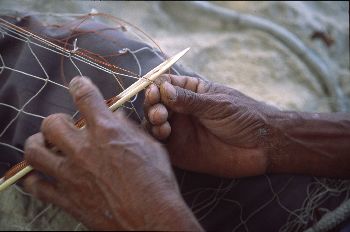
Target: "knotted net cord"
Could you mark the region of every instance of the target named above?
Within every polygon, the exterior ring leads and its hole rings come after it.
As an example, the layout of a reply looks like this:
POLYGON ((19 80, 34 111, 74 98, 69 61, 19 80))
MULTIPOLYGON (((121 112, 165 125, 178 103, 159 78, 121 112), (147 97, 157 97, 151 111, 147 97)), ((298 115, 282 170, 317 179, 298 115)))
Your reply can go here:
MULTIPOLYGON (((224 221, 231 224, 232 231, 257 231, 254 227, 257 218, 268 218, 268 215, 275 216, 272 205, 275 211, 288 213, 288 216, 278 231, 302 231, 319 219, 321 214, 333 209, 327 205, 329 200, 336 199, 341 202, 345 199, 349 199, 350 187, 349 181, 345 181, 311 177, 308 181, 299 184, 300 178, 293 176, 286 176, 282 182, 276 177, 267 175, 259 177, 257 181, 249 179, 227 179, 207 177, 205 183, 195 182, 196 178, 191 173, 178 171, 179 183, 184 197, 200 222, 207 228, 217 228, 212 223, 215 214, 225 218, 224 221), (247 185, 253 186, 259 182, 263 183, 263 186, 259 185, 255 191, 268 191, 265 195, 259 194, 254 194, 254 190, 246 193, 251 204, 238 194, 248 187, 247 185), (296 188, 301 192, 305 192, 305 196, 300 204, 296 207, 292 204, 293 194, 297 194, 296 188)), ((82 66, 87 65, 104 73, 121 89, 125 89, 126 85, 121 77, 136 80, 144 73, 142 60, 138 59, 138 54, 146 51, 150 52, 161 61, 165 58, 158 52, 147 46, 135 49, 127 47, 116 52, 119 57, 129 54, 134 62, 135 70, 131 71, 124 71, 118 66, 113 68, 103 59, 116 55, 112 53, 103 56, 86 51, 80 47, 80 39, 72 36, 69 44, 67 39, 60 41, 52 40, 47 42, 40 39, 48 40, 43 36, 37 39, 35 35, 27 34, 21 30, 16 30, 1 21, 0 28, 0 38, 4 39, 9 38, 20 42, 26 46, 31 58, 38 65, 37 69, 41 70, 41 74, 30 72, 26 70, 20 70, 8 64, 0 51, 0 77, 5 72, 17 73, 22 78, 36 79, 41 83, 40 88, 33 94, 29 96, 22 105, 12 105, 0 100, 0 106, 15 112, 15 116, 11 117, 6 127, 1 128, 0 145, 16 151, 23 154, 23 149, 15 144, 8 141, 2 140, 11 127, 23 115, 40 120, 47 116, 29 110, 28 107, 32 102, 41 97, 40 94, 52 85, 56 88, 62 89, 68 93, 65 81, 58 81, 53 79, 48 72, 42 56, 38 55, 38 48, 56 54, 69 61, 75 71, 75 75, 84 75, 89 76, 82 66)), ((35 214, 27 219, 24 227, 12 227, 19 229, 29 229, 52 210, 52 205, 46 205, 38 208, 35 214)), ((123 106, 141 122, 140 108, 134 105, 139 100, 136 96, 129 104, 123 106)), ((77 30, 87 20, 79 18, 77 23, 65 24, 77 30)), ((12 164, 2 162, 0 165, 8 168, 12 164)), ((72 117, 76 118, 79 113, 71 111, 72 117)), ((81 224, 77 222, 73 228, 80 229, 81 224)), ((25 194, 17 186, 13 190, 25 194)), ((67 65, 60 65, 64 71, 67 65)), ((98 30, 90 33, 99 34, 98 30)), ((176 73, 181 73, 176 70, 172 71, 176 73)))
MULTIPOLYGON (((140 74, 134 74, 134 73, 122 68, 94 58, 88 55, 88 51, 79 51, 77 45, 77 37, 74 41, 72 50, 67 49, 49 41, 35 34, 13 24, 1 18, 0 19, 1 34, 3 38, 5 35, 17 40, 24 42, 37 62, 44 74, 44 77, 37 76, 8 66, 7 67, 4 60, 0 53, 0 59, 2 64, 0 74, 5 70, 9 70, 13 72, 17 72, 25 76, 35 78, 43 81, 44 82, 40 89, 19 109, 5 103, 0 103, 1 105, 9 107, 17 111, 15 116, 0 133, 0 139, 7 130, 15 121, 22 112, 25 114, 40 118, 44 118, 43 116, 29 113, 24 110, 27 105, 31 103, 32 100, 38 96, 47 85, 49 82, 62 88, 69 89, 64 85, 60 84, 51 80, 42 63, 32 48, 33 45, 43 48, 47 50, 68 58, 78 72, 81 77, 83 75, 74 60, 85 63, 93 67, 113 75, 123 91, 125 88, 121 81, 116 76, 122 76, 137 79, 141 79, 140 74), (126 73, 123 73, 113 70, 120 70, 126 73)), ((28 163, 24 162, 19 163, 7 173, 5 175, 1 180, 5 180, 23 168, 28 163)), ((136 100, 137 96, 130 102, 133 111, 141 122, 141 119, 132 103, 132 101, 136 100)), ((111 98, 105 102, 110 105, 115 102, 115 98, 111 98)), ((84 124, 84 120, 79 120, 76 125, 81 128, 84 124)), ((132 51, 128 50, 133 56, 139 65, 137 58, 132 51)), ((14 147, 9 144, 3 144, 12 148, 14 147)), ((79 25, 85 21, 84 19, 79 25)), ((19 151, 23 152, 24 151, 16 149, 19 151)))

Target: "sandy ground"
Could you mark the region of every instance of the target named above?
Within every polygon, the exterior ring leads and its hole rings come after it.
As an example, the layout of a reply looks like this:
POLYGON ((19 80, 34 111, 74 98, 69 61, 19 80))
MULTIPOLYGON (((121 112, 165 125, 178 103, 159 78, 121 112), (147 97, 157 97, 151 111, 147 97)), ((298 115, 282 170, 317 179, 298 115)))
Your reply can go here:
MULTIPOLYGON (((273 36, 267 33, 247 28, 237 28, 222 24, 216 19, 209 19, 204 15, 193 14, 186 9, 179 8, 176 3, 112 2, 31 1, 4 1, 0 2, 0 9, 13 9, 21 5, 21 10, 36 10, 45 12, 82 13, 87 13, 93 8, 100 12, 112 14, 136 25, 148 33, 169 55, 188 47, 192 47, 191 52, 182 59, 181 63, 211 80, 229 85, 241 91, 254 98, 268 102, 282 109, 326 112, 331 110, 330 100, 324 93, 315 75, 310 69, 295 53, 273 36)), ((350 92, 349 47, 349 2, 218 2, 218 4, 242 13, 252 14, 272 21, 286 28, 297 36, 324 61, 327 66, 332 70, 333 76, 341 85, 343 91, 347 96, 349 106, 350 92), (335 41, 333 45, 328 48, 322 40, 311 40, 310 37, 314 31, 321 31, 329 33, 335 41)), ((14 188, 0 194, 0 229, 76 229, 81 229, 77 222, 63 215, 61 211, 49 209, 44 216, 35 218, 46 207, 25 197, 14 188)))

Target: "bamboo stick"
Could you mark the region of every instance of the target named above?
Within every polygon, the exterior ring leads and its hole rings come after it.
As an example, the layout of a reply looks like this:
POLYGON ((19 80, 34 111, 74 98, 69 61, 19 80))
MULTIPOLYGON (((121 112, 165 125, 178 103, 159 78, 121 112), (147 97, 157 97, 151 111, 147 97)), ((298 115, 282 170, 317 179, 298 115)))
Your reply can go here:
POLYGON ((29 166, 27 166, 18 172, 13 176, 8 179, 3 181, 3 182, 0 186, 0 192, 4 190, 13 184, 26 175, 33 170, 33 167, 29 166))

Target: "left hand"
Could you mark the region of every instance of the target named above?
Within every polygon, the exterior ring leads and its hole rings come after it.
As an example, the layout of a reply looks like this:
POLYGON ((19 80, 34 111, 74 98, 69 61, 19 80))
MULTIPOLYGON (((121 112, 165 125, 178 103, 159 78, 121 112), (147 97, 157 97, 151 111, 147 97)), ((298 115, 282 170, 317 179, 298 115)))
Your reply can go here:
POLYGON ((114 115, 106 106, 102 96, 94 85, 86 78, 79 77, 73 79, 70 85, 70 91, 77 106, 87 122, 86 128, 80 130, 76 128, 68 115, 60 114, 55 114, 45 118, 42 124, 41 132, 28 138, 25 145, 25 158, 36 170, 54 178, 50 179, 44 178, 36 173, 29 175, 25 181, 25 186, 28 191, 42 200, 56 204, 92 229, 105 229, 162 230, 197 230, 201 228, 185 204, 179 192, 177 184, 170 165, 168 155, 161 145, 145 133, 120 113, 114 115), (54 145, 60 152, 55 152, 47 148, 47 142, 54 145))
POLYGON ((195 77, 170 75, 165 75, 157 81, 161 82, 159 89, 153 84, 145 91, 145 114, 148 118, 148 127, 156 138, 165 140, 166 147, 169 153, 172 164, 181 168, 192 171, 205 173, 213 175, 234 178, 265 174, 269 163, 269 158, 266 148, 270 138, 268 115, 278 111, 270 106, 255 100, 232 88, 195 77))

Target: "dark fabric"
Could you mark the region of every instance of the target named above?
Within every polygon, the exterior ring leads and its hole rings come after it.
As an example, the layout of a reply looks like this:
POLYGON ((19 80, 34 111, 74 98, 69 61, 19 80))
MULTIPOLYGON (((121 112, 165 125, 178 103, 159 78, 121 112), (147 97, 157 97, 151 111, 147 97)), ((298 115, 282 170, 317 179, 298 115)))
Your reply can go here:
MULTIPOLYGON (((206 230, 235 231, 277 231, 291 219, 295 218, 290 212, 300 208, 307 195, 308 186, 315 181, 314 177, 282 175, 265 176, 237 179, 227 179, 174 169, 184 198, 206 230)), ((0 102, 13 106, 20 109, 25 105, 23 110, 29 113, 44 116, 60 112, 72 115, 77 111, 67 90, 52 83, 48 82, 39 94, 25 106, 26 102, 42 88, 45 82, 8 69, 3 67, 8 67, 45 78, 45 74, 30 49, 36 54, 52 81, 65 85, 75 76, 80 74, 70 60, 39 47, 13 38, 5 34, 0 40, 0 54, 4 64, 0 64, 0 102)), ((39 131, 40 125, 42 119, 16 110, 0 103, 0 132, 4 130, 13 119, 18 116, 0 138, 0 174, 2 175, 9 167, 22 160, 23 154, 4 144, 9 144, 23 150, 23 146, 26 138, 39 131)), ((78 38, 78 47, 87 48, 94 53, 106 55, 120 51, 124 48, 135 50, 143 48, 151 48, 143 42, 139 42, 131 38, 128 33, 120 29, 112 29, 105 25, 90 21, 82 24, 78 29, 88 31, 92 31, 96 33, 85 33, 72 37, 67 41, 71 44, 74 38, 78 38), (112 42, 109 38, 114 38, 112 42)), ((109 98, 118 94, 121 90, 116 81, 111 75, 75 60, 83 75, 90 77, 102 92, 105 98, 109 98)), ((7 20, 17 24, 44 37, 59 39, 68 38, 72 33, 69 27, 44 27, 35 17, 27 16, 19 19, 3 17, 7 20)), ((137 53, 142 69, 140 74, 144 74, 162 61, 157 55, 164 56, 149 49, 145 49, 137 53)), ((123 55, 107 58, 109 62, 136 73, 140 71, 137 63, 131 53, 127 52, 123 55)), ((344 199, 344 195, 333 196, 328 193, 329 198, 318 207, 333 209, 344 199)), ((140 94, 134 104, 140 117, 143 117, 142 105, 144 96, 140 94)), ((126 77, 120 77, 126 88, 136 80, 126 77)), ((198 76, 197 74, 185 72, 180 66, 173 66, 180 74, 198 76)), ((303 229, 315 222, 315 217, 320 218, 323 212, 306 222, 303 229)), ((140 121, 136 114, 132 113, 131 118, 140 121)))

